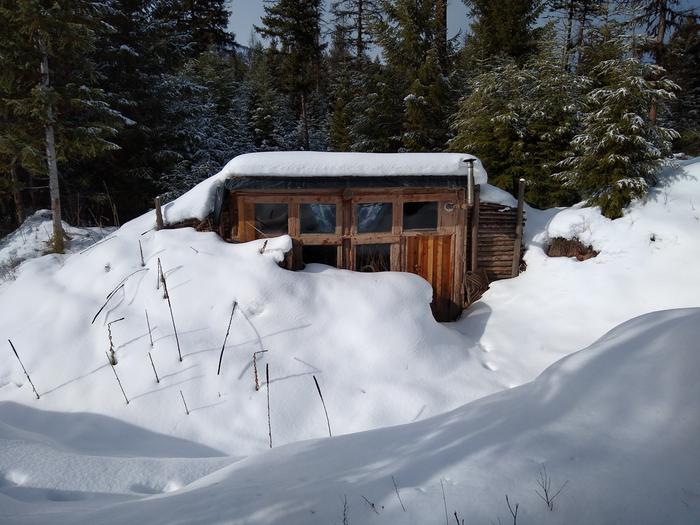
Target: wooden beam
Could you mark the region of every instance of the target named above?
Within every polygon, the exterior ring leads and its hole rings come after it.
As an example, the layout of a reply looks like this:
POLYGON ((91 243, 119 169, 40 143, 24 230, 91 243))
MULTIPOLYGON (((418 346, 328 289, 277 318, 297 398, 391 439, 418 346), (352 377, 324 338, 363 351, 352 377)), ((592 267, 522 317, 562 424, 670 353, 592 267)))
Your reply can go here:
POLYGON ((516 277, 519 273, 520 265, 522 240, 523 236, 523 215, 524 203, 525 179, 520 178, 518 188, 518 200, 516 220, 516 237, 514 242, 513 251, 512 269, 511 273, 512 277, 516 277))
POLYGON ((478 234, 479 226, 480 204, 480 189, 478 185, 474 189, 474 197, 472 211, 471 243, 471 271, 474 272, 478 269, 478 234))

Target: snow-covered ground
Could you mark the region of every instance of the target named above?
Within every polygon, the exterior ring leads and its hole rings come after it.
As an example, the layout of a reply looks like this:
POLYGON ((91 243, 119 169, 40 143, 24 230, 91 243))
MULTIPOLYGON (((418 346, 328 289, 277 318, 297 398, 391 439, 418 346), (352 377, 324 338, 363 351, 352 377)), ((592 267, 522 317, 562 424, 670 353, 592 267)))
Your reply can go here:
MULTIPOLYGON (((351 523, 427 523, 444 521, 440 478, 450 507, 468 522, 511 521, 503 495, 522 505, 517 523, 642 522, 694 523, 698 521, 700 466, 694 441, 699 433, 699 314, 697 310, 672 311, 633 320, 590 348, 561 362, 530 384, 547 366, 594 342, 619 323, 656 310, 700 306, 700 161, 667 172, 646 201, 635 203, 623 218, 610 222, 593 209, 528 210, 526 272, 516 279, 498 282, 456 323, 438 324, 429 313, 430 287, 410 273, 360 274, 311 264, 305 272, 287 272, 275 264, 290 243, 287 237, 271 240, 261 255, 261 243, 227 245, 214 234, 185 229, 153 232, 153 214, 133 220, 84 253, 29 259, 17 269, 16 280, 0 284, 0 335, 13 341, 42 398, 37 401, 9 347, 0 362, 0 522, 135 522, 137 514, 159 523, 343 523, 341 497, 347 494, 351 523), (584 263, 543 254, 549 237, 575 235, 602 252, 584 263), (555 485, 570 480, 551 514, 533 492, 539 464, 546 464, 555 485), (261 377, 269 364, 272 450, 268 453, 267 389, 254 390, 252 353, 264 349, 257 362, 261 377), (320 381, 334 436, 394 425, 406 426, 277 447, 328 434, 313 375, 320 381), (180 363, 168 305, 156 285, 158 257, 165 271, 183 359, 180 363), (120 378, 130 402, 126 404, 104 353, 108 348, 107 323, 125 317, 111 325, 120 378), (237 304, 218 377, 216 371, 234 300, 237 304), (390 476, 395 475, 409 512, 402 513, 390 476), (148 310, 155 345, 151 350, 144 310, 148 310), (150 349, 160 378, 157 384, 147 354, 150 349), (91 324, 111 290, 118 290, 91 324), (378 505, 376 515, 361 496, 378 505), (190 407, 187 416, 179 392, 190 407), (146 264, 141 266, 139 240, 146 264)), ((177 203, 180 210, 201 205, 195 192, 177 203)))

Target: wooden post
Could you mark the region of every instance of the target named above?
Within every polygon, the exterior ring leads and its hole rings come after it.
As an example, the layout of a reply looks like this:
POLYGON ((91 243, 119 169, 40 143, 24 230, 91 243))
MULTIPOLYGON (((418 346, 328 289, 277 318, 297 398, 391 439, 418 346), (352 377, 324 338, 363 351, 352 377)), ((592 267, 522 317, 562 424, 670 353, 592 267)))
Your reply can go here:
POLYGON ((525 178, 520 178, 518 186, 518 196, 516 222, 516 237, 514 243, 512 267, 511 276, 515 277, 519 274, 521 254, 521 249, 523 234, 523 222, 524 202, 525 182, 525 178))
POLYGON ((161 201, 160 196, 155 198, 156 225, 156 230, 162 230, 164 225, 161 207, 161 201))
POLYGON ((473 207, 475 202, 475 198, 474 193, 475 189, 474 168, 474 159, 467 159, 463 161, 466 162, 468 166, 468 176, 467 199, 468 207, 473 207))
POLYGON ((478 232, 479 226, 480 204, 480 189, 477 185, 474 191, 474 197, 472 211, 471 236, 471 271, 474 272, 478 269, 478 232))

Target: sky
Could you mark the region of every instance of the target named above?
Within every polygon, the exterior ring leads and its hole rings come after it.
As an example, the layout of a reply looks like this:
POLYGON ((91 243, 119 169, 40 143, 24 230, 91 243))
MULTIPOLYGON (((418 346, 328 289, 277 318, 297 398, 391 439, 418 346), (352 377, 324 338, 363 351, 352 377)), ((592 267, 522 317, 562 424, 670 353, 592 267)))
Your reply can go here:
MULTIPOLYGON (((250 41, 254 24, 259 24, 261 15, 264 14, 263 6, 264 0, 229 0, 229 6, 232 12, 229 28, 235 34, 237 42, 246 46, 250 41)), ((451 38, 460 31, 464 32, 468 24, 468 20, 467 9, 462 0, 448 0, 448 33, 451 38)), ((700 12, 700 0, 681 0, 680 5, 684 8, 694 8, 700 12)), ((324 3, 329 4, 328 0, 324 3)))
MULTIPOLYGON (((229 0, 229 6, 232 12, 229 28, 235 34, 237 43, 245 45, 249 44, 254 24, 259 24, 260 18, 264 13, 263 6, 263 0, 229 0)), ((448 2, 448 31, 450 38, 467 26, 467 9, 462 0, 452 0, 448 2)), ((324 2, 328 5, 329 1, 324 2)))

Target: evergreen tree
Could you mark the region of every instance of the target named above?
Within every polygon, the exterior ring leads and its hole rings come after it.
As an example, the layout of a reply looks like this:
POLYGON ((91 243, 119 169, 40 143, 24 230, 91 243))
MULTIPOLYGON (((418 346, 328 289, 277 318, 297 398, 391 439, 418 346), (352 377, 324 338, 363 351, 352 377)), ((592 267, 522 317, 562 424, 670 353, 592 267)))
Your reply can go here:
POLYGON ((463 0, 473 20, 471 27, 472 36, 468 41, 469 54, 475 59, 476 63, 489 60, 498 55, 504 55, 522 63, 535 49, 537 37, 537 30, 534 26, 543 8, 542 3, 538 0, 500 0, 496 2, 492 0, 463 0))
MULTIPOLYGON (((91 54, 95 47, 96 35, 100 29, 101 5, 82 0, 42 2, 26 0, 3 0, 0 4, 0 16, 8 26, 0 40, 0 67, 4 77, 2 99, 3 112, 25 120, 33 136, 40 137, 43 133, 53 219, 53 247, 56 252, 63 252, 63 230, 61 222, 61 203, 57 164, 77 159, 93 157, 118 147, 111 140, 124 118, 107 104, 105 92, 95 87, 95 66, 91 54)), ((31 147, 28 151, 37 154, 37 150, 31 147)), ((4 129, 11 134, 12 129, 4 129)))
POLYGON ((334 0, 331 5, 331 12, 333 16, 335 31, 335 38, 339 39, 348 44, 348 53, 351 44, 354 52, 352 56, 357 60, 365 61, 367 49, 374 43, 370 29, 379 16, 380 11, 377 0, 334 0))
POLYGON ((321 21, 321 0, 275 0, 275 2, 264 6, 265 14, 261 20, 263 25, 254 29, 263 36, 278 41, 283 58, 281 72, 283 81, 282 86, 297 104, 296 112, 301 124, 301 139, 304 149, 309 149, 311 144, 311 125, 309 99, 312 92, 321 90, 322 71, 321 64, 324 45, 321 41, 320 29, 321 21))
POLYGON ((406 106, 404 121, 403 146, 407 151, 441 151, 446 145, 448 129, 446 123, 451 105, 450 94, 450 88, 440 66, 438 51, 434 48, 427 53, 426 60, 416 73, 416 78, 410 88, 409 93, 404 99, 406 106))
POLYGON ((670 151, 671 141, 679 135, 674 131, 655 124, 648 114, 651 103, 662 104, 674 99, 677 86, 663 77, 665 73, 659 66, 643 62, 630 53, 630 48, 617 36, 618 57, 598 63, 592 70, 594 85, 585 98, 586 107, 582 119, 583 129, 572 141, 572 151, 560 164, 562 171, 556 175, 567 185, 579 191, 589 205, 599 205, 605 217, 614 218, 622 216, 623 209, 635 198, 644 196, 653 182, 664 158, 670 151))
POLYGON ((180 8, 181 12, 180 21, 184 32, 190 36, 192 54, 196 56, 212 48, 219 52, 227 51, 231 49, 234 43, 234 36, 226 31, 231 13, 226 9, 227 0, 182 0, 180 8))
POLYGON ((519 177, 526 177, 526 198, 529 203, 540 208, 571 203, 577 197, 572 191, 562 188, 561 182, 553 178, 557 162, 564 158, 569 142, 576 133, 580 108, 579 99, 587 79, 567 71, 556 48, 552 43, 553 34, 548 31, 549 39, 542 40, 539 53, 520 66, 511 58, 498 61, 470 81, 470 93, 461 100, 452 125, 455 136, 450 143, 450 150, 473 153, 482 160, 493 183, 515 194, 519 177))
POLYGON ((670 78, 680 86, 681 92, 677 99, 671 102, 668 116, 669 124, 680 133, 680 138, 674 143, 674 147, 680 151, 693 155, 700 155, 700 25, 697 18, 689 15, 680 25, 669 41, 665 57, 664 66, 668 70, 670 78))

